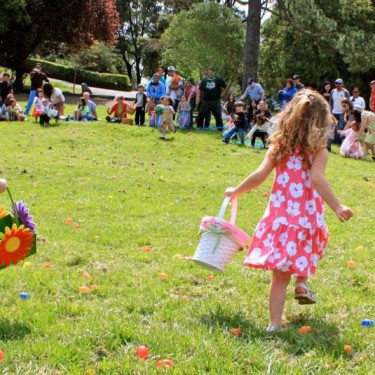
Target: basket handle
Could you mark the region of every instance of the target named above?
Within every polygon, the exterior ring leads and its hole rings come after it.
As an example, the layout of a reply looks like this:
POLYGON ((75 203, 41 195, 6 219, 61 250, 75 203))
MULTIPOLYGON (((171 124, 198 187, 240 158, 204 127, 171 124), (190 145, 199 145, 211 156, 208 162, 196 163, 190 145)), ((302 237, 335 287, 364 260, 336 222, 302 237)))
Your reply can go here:
MULTIPOLYGON (((223 218, 229 203, 231 200, 231 198, 229 197, 225 197, 224 199, 218 215, 217 218, 217 222, 220 223, 222 222, 223 218)), ((230 220, 230 224, 235 225, 235 223, 237 212, 237 198, 233 198, 232 201, 231 216, 230 220)))

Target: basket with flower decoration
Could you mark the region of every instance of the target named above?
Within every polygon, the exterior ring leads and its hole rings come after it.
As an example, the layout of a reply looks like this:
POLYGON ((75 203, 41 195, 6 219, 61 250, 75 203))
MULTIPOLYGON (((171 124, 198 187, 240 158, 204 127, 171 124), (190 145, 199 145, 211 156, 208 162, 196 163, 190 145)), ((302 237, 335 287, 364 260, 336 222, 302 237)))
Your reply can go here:
POLYGON ((15 265, 21 260, 23 260, 27 257, 36 253, 36 233, 35 224, 26 204, 22 201, 14 202, 12 196, 5 180, 0 178, 0 193, 7 191, 11 202, 11 207, 8 211, 4 204, 0 204, 0 269, 6 268, 13 264, 15 265))

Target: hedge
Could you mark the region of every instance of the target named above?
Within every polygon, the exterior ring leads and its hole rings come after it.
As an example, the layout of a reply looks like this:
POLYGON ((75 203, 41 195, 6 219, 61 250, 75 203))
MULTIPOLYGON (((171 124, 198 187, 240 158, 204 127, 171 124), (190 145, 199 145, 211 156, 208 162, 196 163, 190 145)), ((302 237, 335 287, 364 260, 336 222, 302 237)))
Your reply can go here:
MULTIPOLYGON (((84 82, 90 86, 103 88, 125 90, 131 90, 130 81, 129 77, 126 75, 103 73, 96 72, 79 69, 76 70, 76 83, 80 84, 84 82)), ((30 58, 27 61, 27 68, 31 71, 37 62, 41 62, 44 71, 48 77, 73 82, 74 79, 75 69, 71 67, 45 60, 30 58)))

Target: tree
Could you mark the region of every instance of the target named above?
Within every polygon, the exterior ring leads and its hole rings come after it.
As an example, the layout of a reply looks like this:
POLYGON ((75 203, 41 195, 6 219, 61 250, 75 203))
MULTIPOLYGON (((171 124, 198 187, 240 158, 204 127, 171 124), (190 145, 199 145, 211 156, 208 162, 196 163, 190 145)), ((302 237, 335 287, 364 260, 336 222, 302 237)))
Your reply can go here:
POLYGON ((364 81, 363 90, 367 89, 367 83, 375 72, 375 51, 373 47, 375 43, 375 7, 373 2, 368 0, 327 0, 323 1, 309 0, 279 0, 273 10, 275 14, 264 24, 262 33, 263 41, 260 61, 262 81, 266 83, 266 87, 276 90, 282 82, 270 82, 274 76, 285 78, 297 72, 309 84, 315 83, 320 84, 327 78, 334 79, 339 76, 345 79, 349 84, 364 81))
POLYGON ((244 41, 244 29, 239 18, 235 16, 229 8, 215 3, 204 3, 194 5, 191 10, 181 12, 174 17, 169 27, 164 33, 161 40, 164 48, 162 55, 162 60, 165 65, 174 65, 184 76, 198 76, 207 70, 211 66, 215 67, 218 72, 227 79, 237 82, 242 73, 243 65, 243 58, 242 54, 244 41))
POLYGON ((0 28, 0 64, 16 70, 16 89, 22 89, 22 75, 25 70, 25 65, 28 55, 37 53, 43 55, 55 51, 64 54, 84 48, 92 44, 96 39, 111 43, 115 41, 118 22, 118 15, 115 5, 115 0, 72 0, 68 1, 48 0, 9 0, 1 3, 0 14, 1 19, 5 21, 0 28))
POLYGON ((121 23, 118 28, 118 42, 117 47, 125 63, 128 75, 131 79, 134 66, 136 73, 136 80, 139 84, 142 74, 142 60, 145 47, 148 39, 158 35, 158 22, 162 9, 161 3, 156 0, 128 1, 130 0, 117 0, 117 7, 120 13, 121 23))

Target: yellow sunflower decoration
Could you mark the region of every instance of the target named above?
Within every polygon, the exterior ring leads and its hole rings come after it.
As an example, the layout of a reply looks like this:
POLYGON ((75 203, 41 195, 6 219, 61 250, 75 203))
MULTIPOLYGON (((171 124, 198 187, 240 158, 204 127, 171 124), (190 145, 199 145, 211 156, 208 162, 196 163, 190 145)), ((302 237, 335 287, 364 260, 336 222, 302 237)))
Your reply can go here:
POLYGON ((9 215, 9 213, 6 209, 4 205, 1 205, 0 208, 0 219, 9 215))
POLYGON ((13 224, 12 228, 6 227, 5 229, 5 233, 0 233, 1 242, 0 243, 0 266, 8 266, 12 263, 16 265, 19 260, 24 260, 26 256, 30 253, 30 250, 33 246, 34 241, 33 234, 30 229, 26 228, 22 225, 18 227, 16 224, 13 224))

